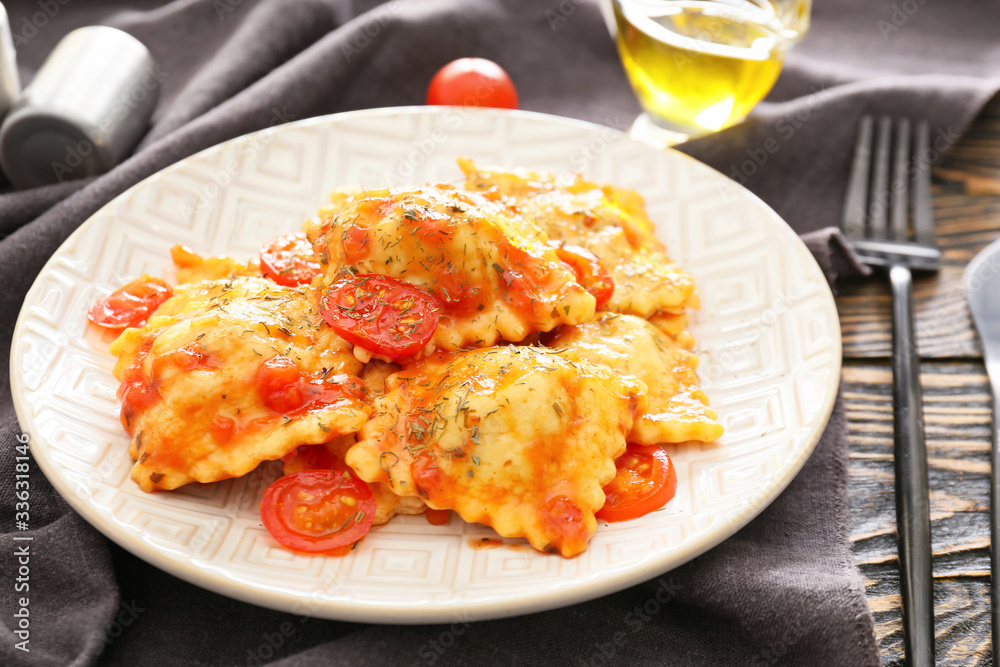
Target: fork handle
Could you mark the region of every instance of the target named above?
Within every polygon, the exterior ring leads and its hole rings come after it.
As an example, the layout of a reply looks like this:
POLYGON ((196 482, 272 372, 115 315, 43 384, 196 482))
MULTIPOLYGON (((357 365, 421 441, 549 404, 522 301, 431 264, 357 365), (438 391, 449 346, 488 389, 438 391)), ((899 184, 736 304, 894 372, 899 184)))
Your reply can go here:
POLYGON ((931 667, 934 663, 934 626, 928 471, 922 411, 922 398, 919 380, 919 364, 913 327, 912 276, 909 268, 896 265, 889 270, 893 294, 893 363, 895 436, 894 447, 896 509, 905 652, 911 667, 931 667))

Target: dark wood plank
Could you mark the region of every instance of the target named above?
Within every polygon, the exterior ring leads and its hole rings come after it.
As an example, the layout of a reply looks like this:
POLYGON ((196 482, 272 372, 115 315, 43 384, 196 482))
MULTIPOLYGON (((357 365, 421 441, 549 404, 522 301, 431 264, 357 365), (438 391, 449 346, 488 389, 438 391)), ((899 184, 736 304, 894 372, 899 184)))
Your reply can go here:
MULTIPOLYGON (((924 362, 921 375, 930 473, 938 654, 938 665, 990 665, 988 521, 990 426, 990 395, 982 362, 924 362)), ((851 531, 854 553, 864 577, 885 665, 902 665, 902 641, 895 534, 895 510, 893 490, 891 366, 884 360, 849 360, 845 363, 842 388, 849 422, 851 531)))

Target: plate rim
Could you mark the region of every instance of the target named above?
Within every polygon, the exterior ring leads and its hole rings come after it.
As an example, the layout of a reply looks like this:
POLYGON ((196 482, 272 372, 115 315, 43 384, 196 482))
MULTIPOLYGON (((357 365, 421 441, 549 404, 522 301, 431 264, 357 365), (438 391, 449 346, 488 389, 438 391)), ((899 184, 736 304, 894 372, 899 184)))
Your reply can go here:
POLYGON ((836 325, 829 334, 832 343, 830 377, 808 441, 796 457, 784 461, 776 472, 778 481, 764 494, 750 494, 754 501, 750 508, 726 519, 724 530, 711 531, 687 543, 684 550, 670 559, 652 560, 596 580, 590 578, 557 586, 540 599, 526 594, 514 600, 494 600, 489 593, 477 600, 455 599, 434 602, 430 609, 427 602, 388 604, 364 600, 336 601, 305 593, 295 595, 231 579, 220 566, 177 555, 148 541, 138 530, 125 530, 112 515, 78 494, 67 478, 58 474, 57 465, 49 456, 46 444, 38 438, 23 390, 23 364, 15 363, 21 356, 29 308, 42 288, 42 282, 63 248, 91 230, 98 218, 109 208, 141 187, 148 187, 168 171, 211 152, 221 151, 264 134, 364 117, 443 114, 460 108, 462 113, 487 116, 505 116, 568 126, 591 132, 617 131, 623 140, 635 142, 619 130, 588 121, 532 111, 455 107, 404 106, 357 110, 302 119, 237 136, 194 153, 164 167, 124 190, 89 216, 60 245, 38 273, 24 299, 14 329, 9 360, 11 393, 19 426, 30 437, 29 444, 35 463, 64 501, 102 535, 144 561, 187 582, 225 596, 267 608, 328 619, 387 624, 416 624, 506 618, 560 608, 601 597, 665 574, 707 552, 746 526, 774 501, 799 473, 825 433, 839 393, 842 365, 842 336, 838 312, 830 286, 814 257, 791 226, 756 195, 713 168, 678 150, 665 149, 680 157, 693 169, 707 170, 761 209, 806 260, 807 270, 821 277, 823 306, 836 325), (304 611, 311 598, 315 603, 304 611))

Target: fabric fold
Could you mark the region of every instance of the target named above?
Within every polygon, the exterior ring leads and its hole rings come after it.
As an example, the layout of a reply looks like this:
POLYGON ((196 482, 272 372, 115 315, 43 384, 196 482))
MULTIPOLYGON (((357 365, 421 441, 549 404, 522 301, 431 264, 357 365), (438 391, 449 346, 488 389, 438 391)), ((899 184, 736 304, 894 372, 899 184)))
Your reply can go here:
MULTIPOLYGON (((112 544, 74 513, 31 464, 32 546, 38 554, 31 567, 32 650, 28 654, 13 647, 18 591, 0 585, 0 663, 23 665, 259 665, 676 664, 814 664, 856 666, 880 664, 872 619, 847 539, 847 428, 841 401, 814 453, 783 494, 740 531, 702 556, 647 583, 562 609, 488 622, 472 622, 458 614, 452 624, 399 627, 329 621, 252 606, 182 582, 112 544)), ((595 1, 427 0, 420 2, 237 0, 146 0, 125 10, 110 0, 63 4, 39 26, 37 1, 6 1, 24 79, 28 80, 63 34, 80 25, 109 24, 133 33, 151 48, 162 69, 160 105, 136 154, 105 176, 0 196, 0 267, 1 356, 9 360, 12 330, 24 296, 51 253, 95 211, 134 184, 179 160, 227 139, 292 120, 363 108, 421 104, 430 78, 442 64, 462 56, 486 56, 507 68, 519 90, 521 107, 626 128, 639 112, 595 1)), ((1000 9, 970 0, 919 4, 916 12, 899 16, 890 0, 816 2, 812 31, 791 53, 773 94, 743 124, 679 147, 759 195, 800 234, 830 280, 866 272, 837 228, 857 119, 865 113, 927 119, 939 141, 931 161, 951 147, 1000 84, 995 35, 1000 33, 1000 9)), ((18 433, 8 373, 1 373, 0 471, 13 471, 18 433)), ((13 475, 0 476, 3 572, 16 572, 13 475)))

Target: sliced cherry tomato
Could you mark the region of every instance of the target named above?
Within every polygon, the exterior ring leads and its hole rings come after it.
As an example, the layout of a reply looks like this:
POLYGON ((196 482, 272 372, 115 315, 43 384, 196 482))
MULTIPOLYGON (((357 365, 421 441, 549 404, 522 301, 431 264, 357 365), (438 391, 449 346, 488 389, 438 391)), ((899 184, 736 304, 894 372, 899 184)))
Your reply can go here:
POLYGON ((614 284, 613 280, 598 258, 590 251, 582 247, 570 245, 565 245, 556 249, 556 253, 562 261, 569 265, 577 276, 577 280, 597 301, 596 307, 600 308, 610 300, 614 291, 614 284))
POLYGON ((617 472, 616 476, 604 489, 607 498, 604 507, 596 513, 597 518, 611 522, 624 521, 640 517, 662 507, 675 496, 677 485, 676 469, 668 456, 659 446, 645 446, 630 444, 625 452, 616 462, 617 472))
POLYGON ((461 58, 445 65, 433 77, 427 90, 426 103, 430 105, 444 105, 489 107, 515 109, 519 106, 517 92, 508 74, 497 64, 489 60, 480 58, 461 58))
POLYGON ((264 244, 260 251, 260 260, 264 276, 281 285, 288 286, 295 286, 308 283, 321 272, 321 264, 313 246, 304 232, 295 232, 277 237, 264 244))
POLYGON ((343 277, 332 285, 321 297, 320 315, 341 337, 374 353, 397 359, 416 353, 432 338, 439 319, 440 304, 432 295, 422 288, 392 277, 372 274, 343 277))
POLYGON ((349 546, 361 539, 370 529, 374 515, 375 505, 370 488, 347 469, 331 470, 308 470, 281 477, 265 490, 261 503, 261 519, 266 529, 278 542, 292 550, 311 553, 336 551, 349 546))
POLYGON ((108 297, 96 301, 88 312, 89 319, 96 324, 108 328, 138 327, 143 325, 150 315, 165 301, 173 295, 172 288, 166 283, 159 279, 144 275, 112 293, 108 297))

